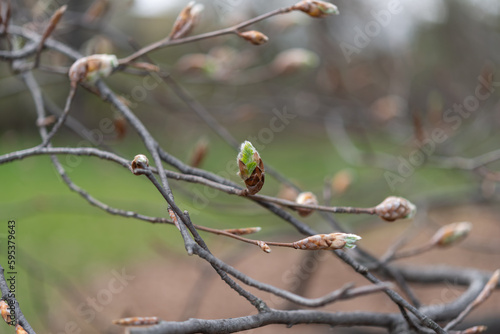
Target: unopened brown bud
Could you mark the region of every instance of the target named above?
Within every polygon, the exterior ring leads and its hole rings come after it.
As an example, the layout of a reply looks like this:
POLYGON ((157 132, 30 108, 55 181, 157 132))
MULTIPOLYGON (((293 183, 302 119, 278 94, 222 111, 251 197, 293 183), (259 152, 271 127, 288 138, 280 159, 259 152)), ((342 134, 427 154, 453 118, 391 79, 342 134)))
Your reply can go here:
POLYGON ((469 222, 460 222, 446 225, 440 228, 435 234, 433 238, 435 241, 436 245, 441 246, 449 246, 465 239, 471 230, 473 225, 469 222))
MULTIPOLYGON (((296 203, 300 204, 311 205, 318 205, 318 202, 316 196, 311 192, 303 192, 298 195, 296 199, 296 203)), ((297 210, 299 214, 299 215, 304 217, 310 215, 313 211, 313 209, 303 208, 298 207, 297 210)))
POLYGON ((400 219, 409 218, 413 217, 416 212, 416 206, 406 199, 401 197, 390 196, 385 199, 382 203, 375 207, 376 214, 381 218, 387 221, 391 222, 400 219))
POLYGON ((10 326, 11 322, 11 318, 9 306, 6 301, 2 300, 0 302, 0 313, 5 322, 9 324, 10 326))
POLYGON ((24 329, 20 324, 16 324, 16 334, 27 334, 29 333, 25 330, 24 329))
POLYGON ((261 229, 261 227, 249 227, 251 228, 246 228, 230 229, 226 229, 223 231, 236 235, 244 235, 256 233, 260 231, 261 229))
POLYGON ((187 36, 192 30, 197 23, 199 19, 200 14, 204 7, 202 4, 197 4, 192 0, 181 12, 178 16, 171 31, 170 36, 172 40, 181 38, 187 36))
POLYGON ((154 325, 159 323, 159 318, 157 317, 130 317, 128 318, 124 318, 115 320, 114 319, 112 323, 117 325, 126 326, 139 326, 150 325, 154 325))
POLYGON ((323 1, 309 0, 303 0, 298 3, 291 8, 294 10, 298 10, 302 11, 312 17, 318 18, 322 18, 326 16, 333 15, 338 15, 339 13, 338 8, 334 5, 328 2, 323 1))
POLYGON ((248 31, 240 33, 238 33, 238 35, 251 43, 255 45, 261 45, 267 43, 268 39, 268 37, 262 33, 258 31, 254 30, 250 31, 248 31))
POLYGON ((146 156, 141 154, 134 156, 134 159, 131 164, 132 171, 135 175, 139 175, 135 170, 139 168, 140 169, 144 169, 148 167, 149 167, 149 162, 146 156))
POLYGON ((259 246, 264 252, 269 253, 271 252, 271 249, 265 242, 261 241, 257 241, 258 246, 259 246))
POLYGON ((123 116, 119 115, 115 115, 113 122, 116 134, 117 134, 117 138, 118 140, 122 140, 126 136, 127 132, 127 122, 125 118, 123 116))
POLYGON ((355 243, 362 238, 357 235, 353 234, 341 233, 332 233, 330 234, 320 234, 311 236, 293 243, 293 247, 297 249, 310 250, 344 249, 345 248, 351 249, 356 247, 355 243))

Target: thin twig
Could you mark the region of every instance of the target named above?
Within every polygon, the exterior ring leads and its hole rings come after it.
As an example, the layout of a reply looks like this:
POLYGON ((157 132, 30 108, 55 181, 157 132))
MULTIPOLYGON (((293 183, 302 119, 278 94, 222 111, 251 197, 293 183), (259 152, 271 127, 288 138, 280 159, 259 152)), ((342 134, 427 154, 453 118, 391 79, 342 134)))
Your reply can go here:
POLYGON ((497 286, 499 281, 500 275, 500 268, 493 273, 493 274, 489 280, 485 285, 483 289, 475 299, 454 319, 447 324, 444 329, 448 330, 454 327, 460 323, 471 311, 485 301, 490 296, 492 292, 497 286))

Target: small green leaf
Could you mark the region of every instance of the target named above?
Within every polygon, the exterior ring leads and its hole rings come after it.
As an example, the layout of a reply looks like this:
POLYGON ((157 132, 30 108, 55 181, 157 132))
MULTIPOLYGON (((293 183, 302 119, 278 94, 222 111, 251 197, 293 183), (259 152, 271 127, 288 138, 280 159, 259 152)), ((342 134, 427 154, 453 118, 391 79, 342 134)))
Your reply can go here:
POLYGON ((240 151, 238 155, 238 160, 240 160, 245 164, 246 168, 247 169, 245 174, 249 176, 250 175, 252 174, 258 163, 254 158, 254 153, 257 152, 253 145, 249 141, 245 141, 241 146, 240 151))

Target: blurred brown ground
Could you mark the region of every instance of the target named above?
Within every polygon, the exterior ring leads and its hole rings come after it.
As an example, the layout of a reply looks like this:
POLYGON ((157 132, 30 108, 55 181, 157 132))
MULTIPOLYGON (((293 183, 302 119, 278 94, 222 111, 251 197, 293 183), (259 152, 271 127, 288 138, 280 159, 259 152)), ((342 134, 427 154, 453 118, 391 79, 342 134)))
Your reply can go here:
MULTIPOLYGON (((102 311, 91 324, 106 329, 105 333, 120 333, 124 330, 109 324, 113 319, 129 316, 157 316, 165 320, 184 320, 190 317, 210 319, 236 317, 254 314, 256 310, 224 284, 205 262, 196 257, 177 256, 165 252, 165 259, 147 262, 129 267, 126 272, 136 277, 121 293, 114 296, 112 302, 104 307, 102 311)), ((441 225, 457 221, 470 221, 474 223, 474 227, 468 239, 456 247, 432 251, 404 262, 405 265, 425 265, 442 264, 460 267, 474 267, 478 269, 492 271, 500 267, 499 243, 495 241, 500 234, 499 209, 479 205, 436 210, 429 212, 430 223, 409 245, 416 245, 430 236, 441 225)), ((300 269, 300 261, 306 254, 297 250, 274 248, 271 254, 266 254, 251 246, 220 238, 212 240, 210 246, 214 253, 248 275, 258 280, 285 289, 289 289, 295 273, 308 273, 307 269, 300 269)), ((355 282, 358 287, 369 283, 331 255, 319 254, 315 263, 311 262, 309 267, 317 269, 312 275, 305 292, 306 297, 319 297, 349 282, 355 282)), ((389 244, 408 227, 408 222, 385 223, 377 222, 371 228, 357 232, 363 235, 362 246, 378 255, 383 254, 389 244)), ((338 302, 320 309, 330 311, 359 311, 398 312, 395 306, 382 292, 351 300, 338 302)), ((457 297, 464 288, 450 285, 431 286, 413 285, 414 290, 423 303, 438 303, 450 301, 457 297)), ((316 325, 298 325, 288 329, 280 324, 246 332, 251 333, 310 333, 329 332, 342 333, 345 329, 316 325)), ((500 293, 496 292, 467 318, 466 324, 480 325, 484 319, 497 317, 500 310, 500 293)), ((77 321, 85 333, 95 331, 72 311, 72 307, 57 313, 53 323, 60 328, 69 320, 77 321)), ((271 308, 291 307, 285 300, 248 288, 265 300, 271 308)), ((95 296, 105 286, 112 276, 106 275, 99 278, 83 290, 91 296, 95 296)), ((368 328, 360 328, 358 333, 371 332, 368 328)), ((490 328, 489 333, 498 333, 498 328, 490 328)))

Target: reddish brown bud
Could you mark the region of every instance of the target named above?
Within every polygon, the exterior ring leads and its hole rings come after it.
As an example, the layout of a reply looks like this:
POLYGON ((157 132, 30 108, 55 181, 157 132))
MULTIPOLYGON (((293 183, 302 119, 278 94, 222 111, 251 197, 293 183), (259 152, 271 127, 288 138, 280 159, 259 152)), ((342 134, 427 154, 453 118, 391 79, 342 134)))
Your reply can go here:
POLYGON ((260 45, 264 44, 268 41, 268 37, 262 33, 258 31, 254 30, 250 31, 242 32, 243 33, 238 32, 238 35, 251 43, 255 45, 260 45))
POLYGON ((178 16, 175 22, 171 32, 169 36, 172 40, 181 38, 187 36, 195 26, 199 19, 200 14, 203 9, 203 5, 199 4, 195 4, 192 0, 181 12, 178 16))
POLYGON ((24 329, 20 324, 16 324, 16 334, 28 334, 28 332, 24 330, 24 329))
POLYGON ((190 166, 197 168, 201 165, 205 158, 207 154, 208 150, 208 144, 206 140, 202 139, 197 142, 197 143, 190 160, 190 166))
MULTIPOLYGON (((296 203, 300 204, 311 205, 318 205, 318 202, 316 196, 311 192, 303 192, 298 195, 296 199, 296 203)), ((298 207, 297 210, 299 214, 299 215, 304 217, 309 215, 314 211, 311 209, 298 207)))
POLYGON ((375 207, 376 214, 381 218, 387 221, 391 222, 400 219, 409 218, 413 217, 416 212, 416 207, 409 201, 401 197, 390 196, 385 199, 382 203, 375 207))
POLYGON ((5 322, 9 324, 10 326, 11 322, 11 319, 9 306, 6 301, 2 300, 0 302, 0 313, 5 322))
POLYGON ((271 252, 271 248, 263 241, 257 241, 258 246, 264 251, 264 252, 269 253, 271 252))
POLYGON ((116 134, 117 134, 117 138, 118 140, 122 140, 126 136, 127 130, 127 123, 126 119, 122 116, 120 115, 116 115, 113 120, 113 122, 116 134))

